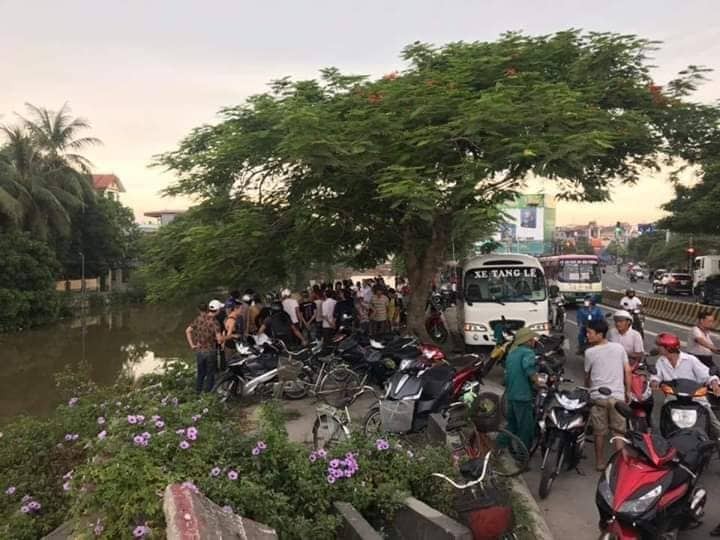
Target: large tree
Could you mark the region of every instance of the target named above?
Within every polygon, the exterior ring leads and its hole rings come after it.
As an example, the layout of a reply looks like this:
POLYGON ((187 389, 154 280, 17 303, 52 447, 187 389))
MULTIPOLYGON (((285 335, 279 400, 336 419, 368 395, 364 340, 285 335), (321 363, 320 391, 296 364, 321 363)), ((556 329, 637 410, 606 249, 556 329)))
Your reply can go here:
POLYGON ((343 75, 336 69, 324 69, 320 80, 274 82, 267 93, 252 97, 244 104, 222 110, 220 124, 196 128, 175 151, 159 157, 159 163, 177 174, 178 180, 167 193, 192 195, 208 201, 242 199, 273 207, 293 223, 282 247, 295 249, 298 261, 329 252, 364 267, 398 253, 404 259, 413 288, 409 317, 410 329, 422 335, 425 302, 433 276, 445 258, 450 238, 478 235, 497 219, 496 207, 516 194, 531 173, 555 181, 564 198, 591 201, 607 201, 613 182, 634 183, 642 172, 656 167, 659 159, 697 143, 697 136, 676 119, 692 106, 684 100, 697 82, 699 71, 693 67, 663 89, 653 83, 648 56, 655 44, 634 36, 568 31, 538 38, 510 32, 494 42, 452 43, 439 48, 417 42, 402 51, 407 68, 378 79, 343 75))

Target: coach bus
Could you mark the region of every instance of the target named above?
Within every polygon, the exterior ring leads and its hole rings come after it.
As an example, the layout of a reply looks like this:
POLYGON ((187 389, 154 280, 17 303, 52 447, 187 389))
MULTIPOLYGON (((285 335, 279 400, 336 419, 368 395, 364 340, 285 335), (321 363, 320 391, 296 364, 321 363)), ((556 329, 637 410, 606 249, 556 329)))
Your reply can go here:
POLYGON ((493 332, 496 325, 501 323, 503 316, 510 329, 515 330, 525 326, 539 333, 547 334, 549 329, 548 320, 549 307, 545 278, 542 267, 535 257, 519 254, 487 254, 470 259, 464 262, 462 270, 462 305, 464 321, 464 340, 467 348, 474 350, 479 347, 493 346, 495 342, 493 332))
POLYGON ((599 258, 594 255, 581 255, 569 254, 565 255, 541 257, 540 262, 544 271, 548 287, 557 286, 560 292, 568 302, 581 303, 587 294, 595 295, 600 301, 602 290, 602 275, 599 258))

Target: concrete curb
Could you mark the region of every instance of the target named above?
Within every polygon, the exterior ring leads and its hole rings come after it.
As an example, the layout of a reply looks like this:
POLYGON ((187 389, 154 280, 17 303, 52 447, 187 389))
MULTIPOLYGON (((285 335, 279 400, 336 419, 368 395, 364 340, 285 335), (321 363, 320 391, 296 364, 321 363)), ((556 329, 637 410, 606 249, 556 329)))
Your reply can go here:
POLYGON ((536 539, 545 540, 554 540, 554 536, 546 520, 543 510, 540 508, 530 490, 523 476, 522 475, 512 479, 512 489, 515 494, 522 499, 523 503, 529 512, 534 526, 532 531, 536 539))

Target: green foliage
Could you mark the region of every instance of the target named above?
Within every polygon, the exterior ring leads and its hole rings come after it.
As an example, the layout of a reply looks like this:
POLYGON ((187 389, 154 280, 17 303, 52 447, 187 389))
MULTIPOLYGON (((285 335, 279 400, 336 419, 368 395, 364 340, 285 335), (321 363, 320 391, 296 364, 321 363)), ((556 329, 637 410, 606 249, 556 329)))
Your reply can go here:
MULTIPOLYGON (((690 131, 680 129, 691 115, 701 119, 706 110, 683 99, 702 77, 701 70, 689 69, 664 90, 652 84, 648 55, 656 44, 634 36, 567 31, 542 37, 508 32, 493 42, 455 42, 438 48, 418 42, 403 50, 406 69, 376 80, 343 75, 336 68, 322 70, 320 80, 275 82, 268 93, 251 97, 245 104, 221 110, 222 123, 195 129, 176 150, 158 157, 158 164, 173 171, 179 180, 167 193, 192 195, 209 202, 240 200, 274 208, 290 224, 280 244, 295 264, 318 257, 348 261, 358 267, 367 267, 402 253, 413 288, 410 328, 422 332, 422 311, 432 278, 445 257, 452 238, 471 244, 491 232, 499 218, 495 207, 513 197, 531 173, 555 181, 566 199, 605 201, 615 178, 631 184, 663 154, 690 153, 698 141, 690 131)), ((217 229, 202 238, 221 236, 217 229)), ((268 229, 249 229, 261 235, 268 229)), ((170 289, 181 283, 170 279, 170 289)), ((193 287, 195 275, 186 276, 193 287)), ((265 245, 274 237, 265 234, 265 245)))
POLYGON ((54 289, 54 277, 59 267, 53 252, 44 243, 34 240, 27 233, 12 232, 0 234, 0 273, 0 331, 6 331, 38 325, 56 319, 61 307, 61 299, 54 289))
POLYGON ((628 253, 634 260, 647 262, 653 268, 664 268, 669 270, 688 271, 689 256, 687 250, 691 243, 695 249, 695 255, 715 254, 720 253, 720 237, 712 236, 691 235, 672 234, 669 242, 666 242, 665 232, 657 232, 642 235, 630 241, 628 247, 628 253))
MULTIPOLYGON (((156 538, 164 537, 162 494, 167 483, 190 482, 217 504, 231 506, 235 512, 275 527, 283 539, 334 539, 338 521, 331 504, 337 500, 349 501, 374 523, 380 524, 397 510, 401 495, 409 492, 439 509, 447 510, 452 499, 447 485, 431 480, 430 472, 452 473, 450 456, 445 449, 427 449, 413 454, 395 443, 388 450, 379 450, 374 442, 358 436, 324 459, 311 460, 306 446, 289 442, 284 427, 285 418, 278 404, 263 405, 258 431, 249 432, 246 422, 234 422, 212 396, 197 398, 192 390, 194 370, 184 363, 172 363, 165 374, 148 376, 135 386, 124 380, 113 388, 103 389, 65 373, 57 381, 67 390, 75 389, 71 400, 47 420, 22 418, 5 427, 0 450, 0 490, 15 486, 14 494, 0 496, 0 538, 39 538, 70 517, 103 524, 102 538, 127 538, 135 526, 147 524, 156 538), (345 459, 347 451, 353 453, 360 467, 354 476, 328 483, 328 459, 345 459), (21 499, 26 493, 42 504, 42 511, 29 515, 20 513, 21 499), (150 435, 146 446, 135 444, 134 437, 147 431, 150 435), (260 440, 267 446, 259 455, 252 455, 260 440), (65 434, 79 434, 78 440, 65 441, 65 434), (178 446, 183 439, 191 445, 187 450, 178 446), (191 438, 189 428, 197 428, 197 438, 191 438), (216 466, 220 472, 216 477, 211 473, 216 466), (234 481, 230 471, 239 473, 234 481)), ((92 537, 89 527, 83 537, 92 537)))
MULTIPOLYGON (((606 249, 607 253, 615 257, 624 257, 627 253, 627 249, 620 243, 614 240, 609 243, 606 249)), ((638 260, 644 260, 643 258, 638 260)))

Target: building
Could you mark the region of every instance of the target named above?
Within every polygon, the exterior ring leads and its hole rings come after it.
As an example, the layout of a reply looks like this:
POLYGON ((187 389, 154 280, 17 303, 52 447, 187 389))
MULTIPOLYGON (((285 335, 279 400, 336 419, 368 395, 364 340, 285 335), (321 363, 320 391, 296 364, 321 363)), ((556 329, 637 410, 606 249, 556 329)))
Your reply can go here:
POLYGON ((519 195, 512 201, 502 206, 501 210, 505 216, 505 222, 500 226, 500 230, 494 235, 493 240, 500 243, 502 247, 495 251, 500 251, 537 255, 552 253, 556 218, 556 204, 553 197, 543 194, 529 194, 527 195, 519 195))
POLYGON ((162 210, 158 211, 145 212, 143 216, 154 218, 157 220, 155 225, 162 226, 166 225, 170 223, 178 216, 186 212, 184 210, 162 210))
POLYGON ((93 188, 98 195, 115 200, 119 200, 119 194, 125 192, 125 188, 119 178, 114 174, 93 174, 92 177, 93 188))

